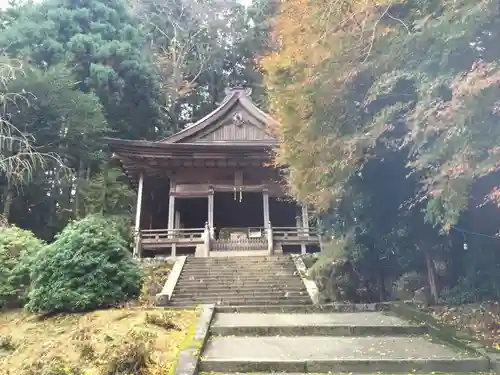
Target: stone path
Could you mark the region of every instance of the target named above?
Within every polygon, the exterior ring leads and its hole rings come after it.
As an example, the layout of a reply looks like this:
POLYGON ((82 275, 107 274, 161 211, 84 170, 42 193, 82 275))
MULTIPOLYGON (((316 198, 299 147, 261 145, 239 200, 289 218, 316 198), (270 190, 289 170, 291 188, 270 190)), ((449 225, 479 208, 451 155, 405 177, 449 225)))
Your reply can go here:
POLYGON ((458 350, 430 339, 424 326, 411 324, 403 319, 380 312, 334 313, 254 313, 217 313, 211 325, 211 336, 202 354, 200 365, 200 372, 233 373, 277 372, 292 373, 315 373, 338 372, 370 373, 379 372, 391 373, 434 372, 487 372, 489 368, 489 361, 458 350))

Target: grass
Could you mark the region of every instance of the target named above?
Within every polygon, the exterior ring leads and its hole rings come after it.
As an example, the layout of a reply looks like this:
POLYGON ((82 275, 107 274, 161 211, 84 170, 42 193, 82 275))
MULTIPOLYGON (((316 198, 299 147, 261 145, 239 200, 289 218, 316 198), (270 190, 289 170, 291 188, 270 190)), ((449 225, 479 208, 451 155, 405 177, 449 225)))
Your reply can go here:
POLYGON ((128 303, 120 308, 110 309, 78 314, 65 314, 49 317, 43 317, 32 315, 20 310, 0 312, 0 375, 126 375, 130 374, 147 375, 168 375, 174 372, 179 352, 192 343, 199 313, 198 309, 154 309, 155 295, 161 291, 173 265, 166 263, 156 265, 144 266, 145 278, 139 299, 128 303))
POLYGON ((147 375, 169 374, 174 367, 178 354, 192 339, 199 311, 191 309, 158 310, 134 307, 130 308, 104 310, 83 314, 63 315, 44 319, 18 311, 0 313, 0 374, 5 375, 63 374, 78 375, 83 374, 114 375, 132 373, 147 375))
POLYGON ((139 302, 142 305, 146 305, 150 306, 154 305, 156 298, 156 294, 160 293, 164 285, 173 266, 173 264, 169 263, 161 263, 163 264, 152 265, 143 267, 145 278, 143 286, 141 292, 141 296, 139 302))

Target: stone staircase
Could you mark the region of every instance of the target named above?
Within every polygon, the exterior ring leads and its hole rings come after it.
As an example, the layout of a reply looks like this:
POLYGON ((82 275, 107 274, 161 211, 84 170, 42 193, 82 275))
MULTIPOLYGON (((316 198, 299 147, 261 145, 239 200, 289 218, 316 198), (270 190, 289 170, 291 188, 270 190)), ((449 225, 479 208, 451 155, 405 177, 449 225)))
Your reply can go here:
POLYGON ((265 313, 262 308, 220 308, 212 321, 209 338, 201 354, 199 369, 200 373, 213 373, 241 375, 256 373, 263 375, 276 373, 285 374, 324 373, 334 374, 351 373, 422 374, 447 373, 481 373, 490 371, 489 359, 474 353, 470 353, 436 340, 428 335, 428 328, 420 324, 413 324, 396 316, 380 311, 346 312, 329 312, 325 309, 300 313, 295 311, 304 311, 303 306, 289 306, 276 313, 274 308, 265 313))
POLYGON ((212 257, 204 258, 188 257, 176 285, 169 304, 176 306, 185 306, 203 304, 210 304, 230 306, 251 305, 310 305, 312 302, 302 281, 296 270, 295 264, 290 256, 242 256, 238 257, 212 257))

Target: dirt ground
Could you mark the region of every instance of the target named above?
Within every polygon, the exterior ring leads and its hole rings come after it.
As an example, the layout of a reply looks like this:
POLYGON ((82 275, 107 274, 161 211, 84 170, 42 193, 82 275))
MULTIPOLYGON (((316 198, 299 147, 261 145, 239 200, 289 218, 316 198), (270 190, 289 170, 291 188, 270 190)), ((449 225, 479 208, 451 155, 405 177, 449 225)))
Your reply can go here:
POLYGON ((432 315, 438 321, 452 326, 459 331, 467 334, 493 349, 500 351, 500 301, 490 301, 481 303, 457 306, 435 306, 429 307, 425 310, 432 315))

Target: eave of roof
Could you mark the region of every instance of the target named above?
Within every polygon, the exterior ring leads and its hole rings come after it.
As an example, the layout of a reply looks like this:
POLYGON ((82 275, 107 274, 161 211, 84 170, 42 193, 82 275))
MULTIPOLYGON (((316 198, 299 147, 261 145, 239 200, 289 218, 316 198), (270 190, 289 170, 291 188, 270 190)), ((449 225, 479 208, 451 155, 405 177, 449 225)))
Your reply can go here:
POLYGON ((118 153, 125 153, 138 154, 142 153, 151 154, 168 154, 173 153, 180 154, 184 152, 189 153, 205 152, 224 153, 232 153, 256 151, 263 151, 277 146, 275 142, 269 142, 235 143, 212 142, 202 143, 164 143, 149 141, 126 140, 113 138, 104 138, 104 141, 109 145, 113 152, 118 153))

